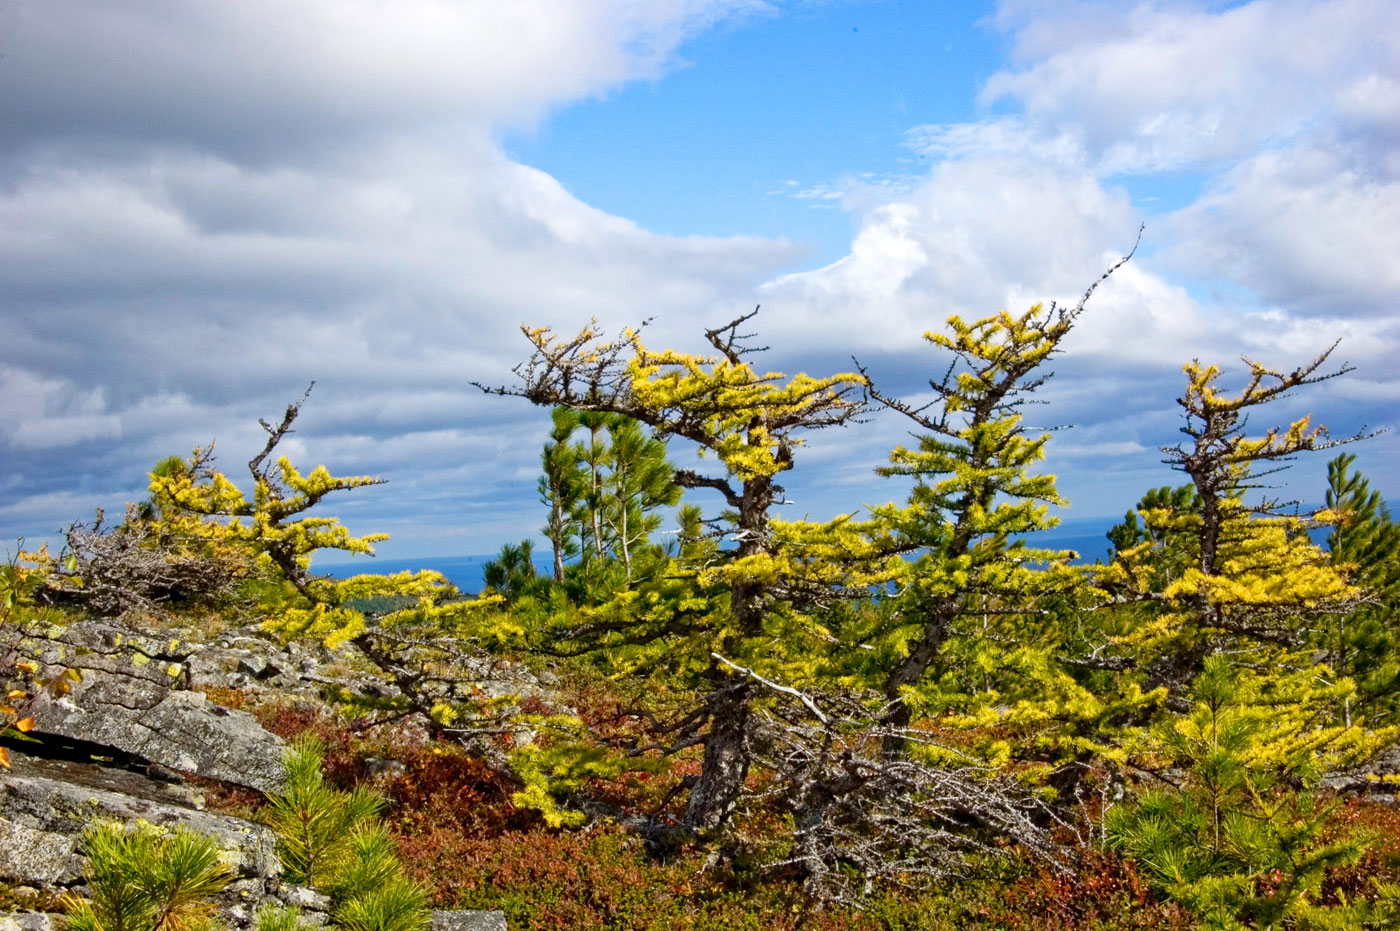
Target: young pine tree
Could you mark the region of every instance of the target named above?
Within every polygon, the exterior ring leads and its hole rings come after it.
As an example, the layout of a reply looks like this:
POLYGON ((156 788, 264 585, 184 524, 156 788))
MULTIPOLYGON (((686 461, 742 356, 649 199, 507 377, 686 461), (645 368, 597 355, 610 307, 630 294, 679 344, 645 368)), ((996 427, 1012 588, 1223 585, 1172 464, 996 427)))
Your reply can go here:
POLYGON ((1347 720, 1357 713, 1376 723, 1394 723, 1400 710, 1400 645, 1391 622, 1400 606, 1400 524, 1395 523, 1380 493, 1372 490, 1365 476, 1349 470, 1356 456, 1344 453, 1329 463, 1325 506, 1336 518, 1326 541, 1332 564, 1363 591, 1363 601, 1352 611, 1329 615, 1317 625, 1316 643, 1337 673, 1352 677, 1358 686, 1355 700, 1343 709, 1347 720))
POLYGON ((580 554, 579 536, 575 518, 586 482, 572 438, 579 425, 579 413, 565 407, 556 407, 551 411, 552 427, 549 438, 542 452, 542 474, 538 481, 539 500, 549 508, 549 521, 543 532, 551 543, 553 554, 553 576, 556 583, 565 582, 565 561, 580 554))
POLYGON ((383 806, 383 799, 360 787, 347 793, 326 784, 322 772, 323 751, 317 742, 303 738, 290 747, 284 757, 285 786, 282 792, 269 795, 266 822, 277 835, 279 852, 288 880, 294 883, 316 887, 326 886, 345 871, 354 860, 354 839, 358 831, 372 824, 383 806))
POLYGON ((315 887, 332 897, 331 922, 345 931, 425 931, 429 918, 424 891, 405 876, 388 834, 377 818, 384 800, 361 786, 347 792, 326 785, 322 772, 323 752, 318 742, 302 738, 284 755, 285 787, 281 793, 270 794, 266 822, 278 836, 278 852, 290 881, 315 887))
POLYGON ((1343 904, 1329 908, 1318 896, 1327 869, 1356 862, 1367 848, 1363 837, 1333 837, 1326 821, 1339 802, 1324 803, 1295 785, 1313 786, 1322 773, 1364 752, 1364 739, 1357 729, 1334 725, 1317 713, 1350 691, 1350 685, 1325 682, 1324 671, 1298 666, 1282 675, 1234 667, 1224 656, 1209 657, 1190 687, 1190 711, 1158 724, 1155 744, 1160 748, 1153 768, 1162 775, 1161 786, 1109 812, 1105 827, 1111 843, 1136 861, 1155 888, 1199 914, 1208 928, 1349 927, 1360 914, 1343 904))
POLYGON ((116 821, 98 820, 89 825, 81 836, 81 847, 87 858, 83 874, 88 898, 68 894, 67 927, 72 931, 212 931, 216 926, 211 898, 223 891, 233 877, 217 841, 182 826, 171 832, 141 821, 129 826, 116 821))
POLYGON ((511 603, 522 597, 540 592, 548 585, 548 580, 539 577, 534 561, 532 540, 526 539, 517 544, 505 544, 496 558, 487 562, 483 568, 483 581, 489 591, 502 595, 511 603))
POLYGON ((610 532, 615 557, 622 561, 626 576, 630 580, 634 573, 634 556, 649 542, 651 535, 661 526, 662 518, 656 511, 661 507, 677 505, 683 491, 676 482, 674 466, 666 459, 667 450, 664 443, 646 434, 635 419, 618 417, 609 424, 610 473, 607 477, 604 518, 610 532))

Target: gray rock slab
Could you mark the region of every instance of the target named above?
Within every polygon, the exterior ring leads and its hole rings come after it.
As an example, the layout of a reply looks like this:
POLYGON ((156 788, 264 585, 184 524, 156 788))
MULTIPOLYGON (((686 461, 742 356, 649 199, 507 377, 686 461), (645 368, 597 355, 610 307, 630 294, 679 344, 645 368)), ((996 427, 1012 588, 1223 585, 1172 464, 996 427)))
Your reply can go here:
POLYGON ((0 816, 0 879, 27 884, 68 885, 78 878, 75 862, 75 837, 24 826, 0 816))
MULTIPOLYGON (((282 869, 275 852, 275 836, 270 829, 248 821, 43 777, 11 774, 0 780, 0 815, 11 828, 25 829, 25 836, 46 843, 60 843, 47 837, 51 834, 74 842, 88 824, 96 818, 111 818, 126 822, 141 819, 158 826, 170 827, 185 826, 215 839, 224 851, 225 862, 234 870, 237 879, 255 880, 260 884, 277 881, 282 869)), ((0 871, 15 871, 23 864, 14 847, 0 843, 0 871)), ((14 877, 17 881, 50 882, 42 876, 14 877)), ((40 860, 35 868, 47 869, 48 860, 40 860)))
POLYGON ((49 735, 96 744, 163 766, 267 792, 281 789, 283 740, 264 730, 251 714, 214 705, 204 694, 184 688, 187 678, 183 658, 188 652, 177 639, 159 640, 107 624, 81 622, 44 638, 31 638, 22 646, 45 663, 48 673, 64 668, 78 669, 83 677, 65 697, 44 694, 36 699, 28 711, 35 719, 35 736, 49 735))
POLYGON ((438 910, 431 913, 431 931, 507 931, 507 923, 503 912, 498 910, 438 910))
POLYGON ((329 896, 306 886, 292 885, 283 885, 277 896, 279 900, 288 905, 306 911, 324 913, 329 912, 331 907, 331 900, 329 896))
POLYGON ((1394 744, 1384 748, 1364 764, 1352 770, 1330 773, 1320 781, 1320 786, 1326 790, 1370 795, 1378 800, 1395 792, 1396 784, 1393 780, 1400 775, 1400 744, 1394 744))
POLYGON ((0 931, 58 931, 62 926, 62 916, 39 912, 24 912, 22 913, 0 913, 0 931))

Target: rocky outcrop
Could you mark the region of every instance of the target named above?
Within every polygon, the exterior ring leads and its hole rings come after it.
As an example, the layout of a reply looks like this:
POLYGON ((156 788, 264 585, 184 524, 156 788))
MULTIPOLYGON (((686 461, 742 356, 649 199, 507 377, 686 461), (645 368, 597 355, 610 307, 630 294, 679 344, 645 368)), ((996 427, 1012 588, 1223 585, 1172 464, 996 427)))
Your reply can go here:
POLYGON ((94 819, 143 820, 159 827, 185 827, 215 839, 224 852, 224 861, 233 871, 235 878, 217 902, 221 912, 236 926, 249 924, 256 909, 279 888, 282 868, 275 851, 275 838, 269 828, 236 818, 196 809, 200 799, 188 789, 90 763, 54 762, 12 753, 12 770, 0 779, 0 878, 10 883, 59 890, 81 883, 83 866, 81 834, 94 819))
POLYGON ((1330 791, 1371 795, 1376 800, 1394 803, 1400 788, 1400 744, 1392 744, 1382 750, 1373 757, 1354 769, 1331 773, 1321 780, 1321 787, 1330 791))
POLYGON ((28 913, 0 914, 0 931, 58 931, 62 924, 55 916, 44 913, 32 912, 28 913))
MULTIPOLYGON (((20 772, 10 772, 0 784, 0 818, 14 830, 26 833, 37 845, 68 853, 68 863, 46 875, 19 875, 27 866, 6 861, 16 851, 0 852, 0 869, 9 879, 67 885, 77 882, 81 875, 79 859, 73 855, 77 837, 93 819, 107 818, 127 822, 139 819, 160 827, 186 827, 215 839, 226 853, 225 860, 239 879, 266 881, 280 877, 281 867, 275 853, 275 838, 270 829, 252 822, 160 801, 25 773, 23 763, 16 763, 20 772)), ((54 865, 42 862, 35 864, 48 872, 54 865)))
MULTIPOLYGON (((13 649, 42 665, 45 676, 75 668, 82 676, 67 694, 39 696, 25 711, 34 718, 33 741, 11 746, 12 770, 0 772, 0 885, 52 894, 83 887, 82 832, 94 819, 141 820, 171 829, 183 826, 216 839, 236 877, 216 903, 222 920, 234 928, 249 928, 259 907, 269 903, 296 904, 309 924, 325 924, 329 902, 321 892, 284 883, 272 831, 256 823, 204 810, 205 796, 183 774, 270 793, 281 788, 284 741, 263 729, 252 715, 217 705, 192 686, 275 693, 280 697, 313 698, 330 689, 383 697, 393 691, 350 651, 329 651, 318 646, 276 645, 248 629, 227 632, 209 643, 194 643, 183 636, 152 636, 109 622, 81 621, 64 628, 24 631, 0 630, 0 653, 13 649)), ((505 931, 505 920, 501 912, 447 911, 433 913, 433 931, 505 931)), ((0 915, 0 931, 57 931, 62 923, 50 914, 32 912, 0 915)))
MULTIPOLYGON (((25 709, 35 720, 31 741, 11 748, 12 769, 0 776, 0 879, 12 885, 59 891, 80 885, 83 875, 82 831, 95 819, 140 820, 169 829, 183 826, 215 839, 235 877, 218 901, 220 914, 234 927, 247 927, 258 907, 280 892, 282 869, 275 852, 275 837, 268 828, 242 819, 206 812, 202 794, 184 783, 184 772, 265 792, 281 788, 283 740, 263 729, 252 715, 216 706, 202 693, 188 689, 187 661, 196 649, 179 639, 145 635, 113 623, 82 621, 61 629, 29 631, 11 646, 42 665, 47 676, 72 668, 82 674, 66 695, 42 694, 25 709)), ((20 921, 23 928, 39 920, 11 915, 0 922, 20 921)))
POLYGON ((203 693, 188 689, 187 659, 194 651, 180 640, 140 636, 122 627, 99 622, 80 622, 45 636, 27 638, 20 647, 44 665, 50 674, 66 668, 78 670, 83 676, 65 696, 42 695, 28 708, 35 721, 34 736, 81 742, 114 750, 126 757, 263 791, 274 791, 280 786, 283 740, 265 731, 252 715, 214 705, 203 693))
POLYGON ((508 931, 504 913, 497 910, 490 911, 476 910, 448 910, 432 912, 431 931, 508 931))

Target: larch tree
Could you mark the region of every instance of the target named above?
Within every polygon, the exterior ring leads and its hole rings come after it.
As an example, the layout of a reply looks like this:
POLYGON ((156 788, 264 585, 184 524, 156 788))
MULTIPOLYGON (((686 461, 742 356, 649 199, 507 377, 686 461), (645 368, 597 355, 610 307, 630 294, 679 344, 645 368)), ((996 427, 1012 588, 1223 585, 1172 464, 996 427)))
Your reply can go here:
POLYGON ((1168 705, 1185 710, 1184 691, 1208 658, 1237 643, 1257 649, 1301 647, 1308 620, 1353 611, 1361 593, 1309 537, 1308 530, 1334 522, 1336 515, 1326 510, 1309 516, 1291 513, 1269 496, 1248 504, 1245 497, 1262 488, 1260 481, 1300 453, 1327 449, 1365 437, 1365 432, 1334 440, 1308 416, 1253 436, 1247 432, 1248 417, 1255 409, 1278 400, 1294 390, 1345 374, 1347 366, 1323 373, 1331 348, 1291 371, 1279 371, 1246 358, 1249 374, 1244 387, 1234 395, 1219 390, 1220 368, 1193 362, 1185 366, 1188 387, 1178 402, 1184 413, 1186 442, 1163 449, 1166 463, 1189 477, 1195 495, 1141 511, 1144 541, 1119 551, 1112 564, 1099 573, 1099 580, 1120 604, 1147 605, 1150 614, 1119 642, 1130 653, 1129 662, 1144 673, 1144 689, 1166 689, 1168 705), (1179 568, 1163 575, 1163 558, 1179 568))
MULTIPOLYGON (((523 397, 537 404, 625 416, 651 428, 658 438, 690 440, 701 454, 718 460, 717 474, 678 468, 673 477, 679 487, 715 491, 728 507, 721 521, 732 548, 703 550, 709 563, 687 568, 689 581, 661 580, 666 595, 626 593, 614 620, 590 628, 600 636, 579 651, 644 640, 678 663, 683 656, 700 667, 701 703, 676 731, 673 746, 703 744, 703 766, 688 800, 686 824, 706 835, 724 826, 740 795, 753 757, 751 713, 762 671, 784 663, 801 665, 801 644, 813 639, 812 622, 797 613, 809 594, 829 594, 832 581, 809 555, 822 545, 835 548, 843 520, 824 525, 776 521, 772 511, 784 494, 777 477, 791 469, 804 432, 845 425, 861 412, 862 375, 847 372, 822 378, 756 372, 747 359, 754 352, 739 329, 754 315, 749 313, 704 334, 714 353, 702 355, 646 348, 637 329, 609 341, 592 325, 571 337, 560 337, 548 328, 524 328, 535 354, 517 369, 520 387, 482 388, 490 393, 523 397), (722 610, 716 610, 712 594, 726 593, 722 610), (648 612, 661 612, 663 618, 649 625, 648 612)), ((858 535, 849 533, 842 539, 859 547, 858 535)))
POLYGON ((1001 313, 970 322, 950 316, 947 332, 928 332, 924 338, 953 357, 942 377, 929 381, 934 399, 921 407, 887 396, 873 386, 867 390, 876 401, 913 422, 920 430, 917 448, 897 447, 890 455, 891 464, 878 470, 881 475, 911 477, 915 484, 906 504, 874 510, 903 552, 921 554, 911 569, 902 594, 903 609, 887 613, 882 627, 860 632, 872 648, 865 656, 885 695, 886 752, 895 754, 920 702, 919 687, 936 665, 959 620, 971 615, 1024 616, 1034 612, 1040 598, 1076 587, 1080 577, 1064 565, 1070 553, 1032 548, 1022 536, 1056 526, 1048 507, 1063 504, 1053 476, 1032 473, 1051 434, 1025 424, 1023 410, 1050 375, 1042 369, 1074 326, 1098 286, 1132 257, 1130 252, 1101 276, 1073 306, 1036 304, 1021 314, 1001 313))
POLYGON ((263 627, 282 638, 318 637, 329 646, 349 642, 397 686, 403 698, 387 710, 389 720, 420 714, 436 735, 457 739, 470 737, 472 711, 479 706, 476 683, 442 670, 475 650, 476 619, 500 599, 462 600, 446 577, 430 571, 333 579, 311 572, 311 556, 326 549, 372 556, 374 543, 387 538, 385 534, 354 535, 335 518, 312 513, 330 495, 383 482, 371 476, 334 476, 322 465, 305 474, 285 456, 273 457, 279 444, 292 432, 306 394, 275 424, 259 421, 269 436, 263 449, 247 464, 253 485, 251 499, 227 476, 213 467, 213 447, 196 448, 186 468, 152 474, 150 488, 161 535, 202 542, 207 548, 241 551, 265 580, 286 590, 263 595, 263 607, 271 612, 263 627), (390 604, 388 611, 375 612, 367 605, 390 604))
POLYGON ((1169 894, 1211 920, 1282 922, 1287 913, 1308 910, 1324 866, 1355 860, 1360 848, 1327 839, 1326 812, 1307 793, 1327 771, 1356 766, 1400 734, 1348 713, 1357 693, 1353 680, 1326 665, 1327 654, 1317 650, 1317 630, 1355 611, 1366 595, 1339 561, 1313 543, 1309 533, 1344 518, 1330 509, 1306 515, 1263 494, 1255 504, 1245 502, 1268 475, 1298 454, 1362 439, 1365 431, 1336 440, 1307 416, 1251 435, 1248 415, 1294 390, 1345 374, 1349 366, 1323 372, 1330 350, 1287 372, 1245 359, 1249 374, 1237 394, 1219 390, 1220 369, 1193 361, 1185 367, 1183 443, 1163 449, 1167 463, 1191 478, 1190 491, 1146 496, 1136 545, 1123 533, 1113 562, 1096 570, 1097 584, 1113 598, 1105 610, 1126 619, 1107 640, 1101 668, 1115 670, 1106 688, 1141 687, 1152 700, 1146 712, 1118 722, 1132 738, 1124 769, 1162 788, 1128 804, 1108 821, 1108 830, 1162 882, 1169 894), (1194 842, 1205 855, 1184 854, 1194 842))

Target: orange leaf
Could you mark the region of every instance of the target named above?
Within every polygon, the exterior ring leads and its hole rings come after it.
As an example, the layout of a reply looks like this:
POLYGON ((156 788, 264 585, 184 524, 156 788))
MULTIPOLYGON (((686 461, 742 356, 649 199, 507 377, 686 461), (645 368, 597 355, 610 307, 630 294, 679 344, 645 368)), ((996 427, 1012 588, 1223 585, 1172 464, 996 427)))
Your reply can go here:
POLYGON ((9 692, 7 697, 11 700, 27 698, 27 691, 20 689, 14 689, 9 692))
POLYGON ((8 749, 0 745, 0 767, 10 768, 10 761, 8 749))
POLYGON ((33 729, 36 723, 34 717, 26 717, 15 722, 13 727, 22 733, 27 732, 33 729))

